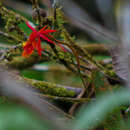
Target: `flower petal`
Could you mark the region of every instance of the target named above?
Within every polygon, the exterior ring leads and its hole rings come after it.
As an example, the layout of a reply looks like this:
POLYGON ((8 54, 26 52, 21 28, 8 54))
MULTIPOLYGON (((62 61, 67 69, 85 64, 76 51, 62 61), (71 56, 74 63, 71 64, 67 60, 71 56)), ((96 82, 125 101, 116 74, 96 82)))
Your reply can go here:
POLYGON ((46 25, 38 32, 42 33, 47 27, 47 25, 46 25))
POLYGON ((23 47, 24 50, 22 54, 23 57, 28 57, 33 53, 34 49, 31 43, 28 41, 28 43, 27 41, 23 47))
POLYGON ((36 29, 31 26, 27 20, 26 24, 33 32, 37 32, 36 29))
MULTIPOLYGON (((45 40, 55 45, 56 45, 56 44, 55 42, 54 42, 49 39, 47 39, 49 38, 43 35, 40 35, 40 37, 41 37, 45 40)), ((63 51, 66 52, 68 51, 60 44, 57 44, 63 51)), ((52 38, 54 37, 50 35, 46 35, 48 36, 52 38)))
POLYGON ((57 44, 44 35, 40 35, 41 38, 46 41, 55 45, 57 44))
POLYGON ((32 43, 33 48, 37 48, 37 42, 34 40, 32 43))
POLYGON ((37 37, 37 32, 32 32, 29 37, 30 42, 33 42, 37 37))
POLYGON ((56 30, 44 30, 46 31, 40 33, 45 34, 56 32, 58 31, 56 30))
POLYGON ((27 50, 29 49, 25 50, 27 49, 25 49, 22 54, 23 57, 28 57, 32 54, 34 50, 32 49, 27 50))
POLYGON ((24 50, 22 53, 22 56, 24 57, 28 57, 34 52, 32 51, 29 53, 28 53, 24 50))
POLYGON ((39 55, 41 56, 42 52, 41 54, 42 50, 41 45, 41 41, 39 37, 37 44, 37 50, 39 55))
MULTIPOLYGON (((67 52, 67 50, 59 43, 56 45, 60 46, 61 49, 65 52, 67 52)), ((54 40, 53 36, 52 36, 48 34, 47 35, 47 36, 53 38, 54 40)))

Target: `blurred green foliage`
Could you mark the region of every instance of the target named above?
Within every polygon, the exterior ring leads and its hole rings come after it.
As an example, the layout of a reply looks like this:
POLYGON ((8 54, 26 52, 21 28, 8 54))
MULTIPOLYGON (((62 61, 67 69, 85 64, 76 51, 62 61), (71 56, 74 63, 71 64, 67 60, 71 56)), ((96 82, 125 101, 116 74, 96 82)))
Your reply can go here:
POLYGON ((22 106, 22 105, 11 103, 9 102, 8 104, 6 103, 7 104, 3 103, 5 104, 0 104, 0 130, 51 130, 51 128, 49 128, 49 125, 43 121, 40 121, 40 120, 36 114, 32 113, 34 112, 27 109, 27 108, 22 106))

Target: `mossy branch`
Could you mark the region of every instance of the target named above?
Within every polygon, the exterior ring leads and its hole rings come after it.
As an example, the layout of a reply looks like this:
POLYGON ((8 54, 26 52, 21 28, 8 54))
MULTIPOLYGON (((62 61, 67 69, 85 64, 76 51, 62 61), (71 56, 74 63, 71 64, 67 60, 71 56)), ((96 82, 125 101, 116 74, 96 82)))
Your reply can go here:
POLYGON ((11 61, 7 62, 7 66, 8 65, 16 69, 24 69, 28 67, 30 67, 37 63, 45 61, 48 61, 48 57, 47 57, 44 55, 45 56, 40 58, 35 52, 34 54, 29 57, 30 58, 25 58, 21 56, 17 56, 13 57, 13 59, 11 61))
POLYGON ((66 87, 67 86, 57 85, 57 84, 44 81, 39 81, 31 79, 27 79, 26 77, 25 81, 31 85, 35 87, 34 88, 38 89, 39 90, 45 94, 52 95, 52 96, 67 97, 73 97, 80 93, 82 89, 80 88, 66 87))
POLYGON ((8 33, 4 32, 0 30, 0 35, 1 35, 7 38, 7 39, 12 41, 16 43, 19 43, 24 42, 17 37, 8 33))

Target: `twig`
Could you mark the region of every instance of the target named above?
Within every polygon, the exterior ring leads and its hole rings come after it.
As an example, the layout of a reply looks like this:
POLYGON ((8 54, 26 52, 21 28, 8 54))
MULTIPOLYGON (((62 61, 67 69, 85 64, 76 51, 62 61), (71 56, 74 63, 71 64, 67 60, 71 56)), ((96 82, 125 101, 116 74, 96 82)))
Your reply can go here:
MULTIPOLYGON (((88 81, 88 84, 86 84, 86 88, 83 88, 81 92, 77 97, 77 99, 80 99, 85 93, 90 83, 88 81)), ((70 108, 68 113, 71 115, 73 115, 74 111, 79 104, 80 103, 74 103, 71 108, 70 108)))
POLYGON ((93 100, 95 99, 85 98, 76 98, 62 97, 54 96, 50 95, 38 94, 36 92, 36 96, 37 94, 38 96, 50 99, 54 100, 63 101, 75 103, 83 103, 88 102, 93 100))

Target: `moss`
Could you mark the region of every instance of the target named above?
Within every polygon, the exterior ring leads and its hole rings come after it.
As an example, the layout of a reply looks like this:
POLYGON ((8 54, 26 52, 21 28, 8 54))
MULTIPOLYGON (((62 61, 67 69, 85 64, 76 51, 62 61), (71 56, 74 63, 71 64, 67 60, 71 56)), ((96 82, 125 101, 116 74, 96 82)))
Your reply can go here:
POLYGON ((67 89, 59 85, 57 85, 53 83, 43 81, 39 81, 30 79, 25 79, 27 82, 36 88, 40 90, 45 94, 53 95, 53 96, 68 97, 74 97, 75 96, 75 92, 71 90, 67 90, 67 89))
POLYGON ((72 62, 72 57, 69 53, 65 52, 65 54, 63 51, 59 51, 58 53, 59 59, 63 59, 67 62, 71 62, 70 63, 72 62))
POLYGON ((23 22, 27 21, 27 19, 13 11, 8 9, 3 6, 2 5, 0 2, 0 14, 2 19, 4 20, 5 24, 5 31, 8 32, 8 36, 9 34, 13 34, 16 38, 17 36, 17 40, 18 39, 24 40, 26 36, 26 34, 19 28, 18 24, 22 23, 23 22))

